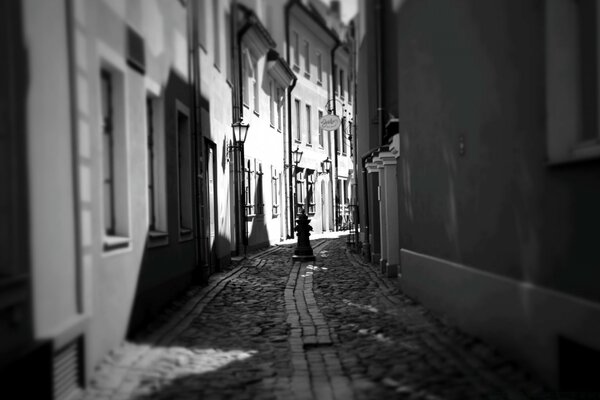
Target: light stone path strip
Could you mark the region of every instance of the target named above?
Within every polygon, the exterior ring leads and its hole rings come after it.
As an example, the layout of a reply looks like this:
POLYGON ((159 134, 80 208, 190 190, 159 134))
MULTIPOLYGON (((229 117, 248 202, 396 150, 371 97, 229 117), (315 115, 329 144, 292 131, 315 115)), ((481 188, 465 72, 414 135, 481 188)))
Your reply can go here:
MULTIPOLYGON (((340 361, 334 346, 335 333, 333 329, 329 327, 315 300, 313 290, 313 279, 315 270, 324 269, 313 262, 295 262, 289 276, 284 295, 286 303, 287 321, 291 328, 289 342, 292 355, 293 374, 291 384, 295 399, 302 400, 306 399, 329 400, 353 400, 353 396, 350 379, 344 375, 340 361)), ((325 242, 312 246, 315 253, 321 250, 325 242)))

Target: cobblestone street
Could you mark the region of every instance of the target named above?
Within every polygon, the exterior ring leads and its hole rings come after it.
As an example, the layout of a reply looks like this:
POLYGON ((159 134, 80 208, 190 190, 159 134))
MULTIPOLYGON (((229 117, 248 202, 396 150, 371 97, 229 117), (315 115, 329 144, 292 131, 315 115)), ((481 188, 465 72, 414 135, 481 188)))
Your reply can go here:
POLYGON ((397 280, 382 277, 374 266, 364 264, 357 255, 347 249, 344 237, 312 240, 316 262, 292 263, 293 244, 278 245, 251 255, 238 265, 212 277, 208 286, 194 288, 162 314, 145 331, 110 354, 95 371, 92 384, 79 398, 87 400, 114 399, 357 399, 559 399, 520 368, 483 343, 451 328, 401 293, 397 280))

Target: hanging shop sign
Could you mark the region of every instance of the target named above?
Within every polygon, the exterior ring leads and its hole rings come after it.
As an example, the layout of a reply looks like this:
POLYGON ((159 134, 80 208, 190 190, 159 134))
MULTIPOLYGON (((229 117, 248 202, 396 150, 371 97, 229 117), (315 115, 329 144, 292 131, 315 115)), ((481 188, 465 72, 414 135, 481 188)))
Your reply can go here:
POLYGON ((322 116, 319 121, 319 125, 321 129, 329 131, 337 130, 340 126, 341 122, 340 118, 336 115, 332 114, 328 114, 322 116))

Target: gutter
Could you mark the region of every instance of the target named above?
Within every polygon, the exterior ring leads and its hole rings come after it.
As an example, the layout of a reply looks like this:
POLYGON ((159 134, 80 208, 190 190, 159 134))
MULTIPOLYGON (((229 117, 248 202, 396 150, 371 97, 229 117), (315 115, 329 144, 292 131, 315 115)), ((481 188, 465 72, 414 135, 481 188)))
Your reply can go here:
MULTIPOLYGON (((198 49, 198 19, 196 7, 196 3, 192 1, 191 6, 188 10, 188 34, 190 37, 188 42, 191 47, 189 50, 189 56, 192 60, 188 62, 188 66, 191 70, 189 74, 191 78, 192 103, 193 111, 192 125, 194 133, 193 138, 194 143, 193 150, 195 159, 198 159, 198 152, 202 154, 204 147, 203 138, 199 137, 201 122, 201 114, 199 110, 199 101, 198 96, 200 92, 200 71, 198 49)), ((201 229, 204 221, 204 211, 205 207, 201 206, 196 208, 195 214, 197 237, 201 240, 195 240, 195 245, 196 261, 204 271, 197 271, 196 278, 199 281, 207 279, 209 270, 208 265, 209 253, 207 242, 208 238, 205 236, 204 229, 201 229)), ((202 188, 195 179, 193 190, 196 202, 204 203, 205 199, 202 192, 202 188)))
MULTIPOLYGON (((335 194, 337 188, 338 166, 338 151, 339 147, 337 131, 334 131, 334 173, 332 179, 332 199, 335 217, 334 222, 335 231, 338 231, 338 206, 335 194)), ((331 61, 332 88, 333 102, 333 112, 336 116, 336 97, 337 75, 335 60, 335 53, 342 43, 336 38, 336 43, 330 53, 331 61)), ((343 136, 343 126, 341 126, 342 134, 343 136)))

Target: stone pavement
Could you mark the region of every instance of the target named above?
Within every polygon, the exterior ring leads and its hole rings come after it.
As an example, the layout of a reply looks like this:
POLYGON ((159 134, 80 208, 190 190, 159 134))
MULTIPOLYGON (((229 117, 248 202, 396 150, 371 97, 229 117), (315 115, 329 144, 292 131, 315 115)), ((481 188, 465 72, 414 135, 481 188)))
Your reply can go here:
POLYGON ((133 340, 125 343, 104 359, 96 369, 90 385, 79 400, 240 399, 316 399, 320 400, 407 399, 535 399, 564 399, 546 389, 518 366, 503 357, 487 345, 448 326, 401 293, 397 280, 381 277, 375 267, 362 263, 359 257, 346 248, 345 238, 311 240, 317 261, 309 263, 292 263, 293 244, 278 245, 250 256, 238 265, 212 277, 207 287, 192 288, 133 340))

